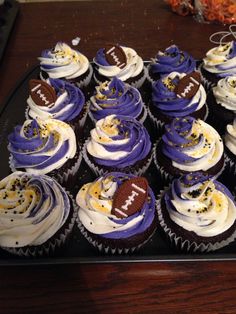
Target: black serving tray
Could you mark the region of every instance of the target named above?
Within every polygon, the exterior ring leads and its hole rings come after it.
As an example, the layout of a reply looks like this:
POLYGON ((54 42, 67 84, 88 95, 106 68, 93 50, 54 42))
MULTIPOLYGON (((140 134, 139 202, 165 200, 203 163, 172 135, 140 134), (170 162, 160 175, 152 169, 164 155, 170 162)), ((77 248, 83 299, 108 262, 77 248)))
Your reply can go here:
MULTIPOLYGON (((201 254, 190 254, 182 253, 170 247, 159 227, 151 240, 138 252, 127 255, 107 255, 100 253, 91 245, 87 241, 81 234, 76 225, 68 244, 62 249, 56 253, 53 257, 35 258, 24 258, 15 256, 0 249, 0 265, 16 265, 49 264, 89 263, 142 262, 181 261, 203 261, 236 260, 236 241, 232 243, 228 246, 213 253, 201 254)), ((0 180, 11 173, 8 164, 9 154, 7 148, 7 136, 17 124, 22 124, 25 119, 26 100, 28 96, 28 83, 30 79, 38 77, 40 67, 36 66, 28 72, 16 86, 6 101, 4 106, 0 109, 0 151, 1 155, 0 170, 0 180)), ((77 189, 85 182, 89 182, 94 179, 88 168, 83 164, 83 173, 78 173, 77 187, 71 192, 75 194, 77 189)), ((157 183, 155 175, 155 169, 151 166, 146 175, 153 189, 155 190, 157 183)))
POLYGON ((0 6, 0 63, 2 58, 11 32, 17 15, 19 9, 19 5, 17 1, 13 0, 5 0, 3 4, 1 5, 0 6))

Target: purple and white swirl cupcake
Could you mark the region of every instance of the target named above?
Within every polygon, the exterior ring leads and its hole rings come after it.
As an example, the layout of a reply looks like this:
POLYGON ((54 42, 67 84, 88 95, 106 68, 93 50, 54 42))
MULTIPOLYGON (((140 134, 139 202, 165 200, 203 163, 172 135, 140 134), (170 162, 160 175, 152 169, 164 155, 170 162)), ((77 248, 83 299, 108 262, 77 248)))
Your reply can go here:
POLYGON ((110 172, 98 178, 93 182, 88 183, 82 186, 76 197, 76 201, 79 207, 78 214, 78 224, 79 228, 83 234, 90 243, 101 251, 108 253, 129 253, 141 247, 147 242, 154 232, 157 225, 156 220, 155 197, 145 178, 118 172, 110 172))
POLYGON ((90 115, 91 119, 95 122, 107 116, 112 114, 121 115, 127 116, 135 118, 142 123, 145 121, 147 115, 147 111, 142 99, 140 92, 134 87, 125 83, 118 78, 114 77, 111 81, 106 81, 97 86, 94 95, 90 99, 90 115))
POLYGON ((47 78, 58 79, 63 79, 76 84, 81 88, 88 85, 91 80, 93 72, 92 66, 91 66, 87 57, 78 51, 73 49, 67 44, 62 42, 58 42, 53 49, 47 49, 42 52, 40 57, 38 58, 40 62, 40 71, 41 69, 40 78, 45 81, 47 78))
POLYGON ((231 41, 226 44, 215 47, 211 49, 207 52, 205 57, 200 67, 201 72, 203 81, 206 88, 208 90, 217 85, 217 83, 220 79, 224 77, 236 75, 236 41, 231 41))
POLYGON ((164 78, 157 80, 152 87, 152 100, 149 107, 149 115, 156 127, 157 131, 161 132, 165 123, 170 123, 175 117, 181 118, 186 116, 190 116, 204 120, 207 118, 208 110, 206 103, 206 93, 204 88, 200 82, 200 77, 197 72, 193 72, 187 75, 183 73, 172 72, 164 78))
POLYGON ((222 140, 220 136, 214 128, 200 119, 197 120, 191 117, 186 117, 181 119, 177 118, 172 121, 172 123, 165 126, 165 132, 162 137, 158 142, 154 151, 154 160, 157 167, 165 177, 170 178, 182 175, 188 173, 201 171, 207 174, 217 176, 220 174, 224 166, 224 148, 222 140))
POLYGON ((157 55, 152 59, 148 68, 148 75, 147 77, 149 81, 153 83, 162 77, 166 76, 172 72, 186 73, 187 74, 192 72, 196 70, 196 62, 194 58, 186 52, 181 50, 175 45, 171 45, 171 46, 167 48, 164 52, 158 51, 157 55))
POLYGON ((91 136, 85 143, 83 150, 83 156, 86 162, 96 175, 101 175, 109 171, 120 171, 140 175, 144 173, 150 165, 152 158, 152 146, 149 135, 145 127, 135 119, 129 117, 117 115, 110 115, 103 119, 98 120, 94 129, 90 131, 91 136))
POLYGON ((169 240, 176 248, 190 252, 205 252, 214 251, 225 246, 234 241, 236 234, 236 207, 235 200, 232 194, 223 184, 208 176, 205 176, 201 173, 191 173, 178 179, 174 179, 170 186, 162 193, 157 203, 158 218, 160 224, 169 240))
POLYGON ((58 248, 62 246, 72 230, 76 216, 76 211, 75 203, 68 194, 56 180, 45 175, 36 175, 18 171, 11 174, 0 181, 0 198, 1 208, 0 215, 1 225, 0 246, 4 249, 14 254, 22 256, 39 256, 51 254, 58 248))
POLYGON ((112 45, 105 47, 98 50, 94 59, 93 60, 95 65, 94 74, 94 79, 98 84, 114 77, 116 77, 121 80, 137 88, 140 88, 144 82, 146 78, 146 73, 147 71, 145 67, 142 59, 137 53, 134 49, 127 47, 119 45, 112 45))
POLYGON ((54 119, 48 119, 46 120, 27 120, 21 125, 16 126, 13 131, 8 137, 8 149, 10 153, 10 166, 12 171, 18 170, 37 175, 48 174, 51 176, 55 176, 60 183, 65 183, 73 178, 79 168, 82 156, 79 150, 77 150, 77 146, 75 134, 72 128, 64 122, 54 119))
POLYGON ((88 106, 85 102, 85 97, 82 91, 75 85, 63 80, 59 79, 47 79, 46 81, 36 80, 29 80, 29 86, 30 92, 27 101, 28 106, 26 110, 26 119, 38 119, 42 120, 51 119, 55 119, 63 121, 71 125, 75 132, 78 136, 82 135, 82 131, 87 117, 88 106))

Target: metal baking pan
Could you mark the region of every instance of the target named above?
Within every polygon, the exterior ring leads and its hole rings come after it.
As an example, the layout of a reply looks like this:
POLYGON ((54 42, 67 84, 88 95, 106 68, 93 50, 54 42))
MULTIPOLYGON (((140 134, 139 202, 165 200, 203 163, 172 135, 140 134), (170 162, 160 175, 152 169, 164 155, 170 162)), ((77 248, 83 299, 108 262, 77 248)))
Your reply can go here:
MULTIPOLYGON (((53 257, 35 258, 24 258, 15 256, 0 249, 0 265, 19 265, 42 264, 57 264, 80 263, 135 262, 156 262, 167 261, 171 262, 176 261, 208 261, 231 260, 236 260, 236 241, 232 243, 227 247, 219 250, 213 253, 201 254, 190 254, 182 253, 171 248, 166 241, 160 229, 158 229, 150 241, 138 252, 127 255, 106 255, 100 253, 91 245, 87 241, 81 234, 75 225, 72 236, 65 247, 56 253, 53 257)), ((7 148, 7 136, 13 129, 15 125, 20 124, 25 120, 25 116, 26 100, 28 96, 28 83, 31 78, 38 78, 39 71, 39 67, 37 66, 26 73, 13 90, 0 111, 0 150, 1 154, 0 173, 0 180, 11 172, 8 166, 9 154, 7 148)), ((90 172, 84 164, 83 169, 83 174, 78 173, 78 186, 71 192, 75 194, 77 188, 84 183, 93 180, 90 172)), ((155 192, 155 186, 152 186, 152 177, 153 169, 151 168, 146 175, 150 184, 155 192)))
POLYGON ((3 4, 0 5, 0 63, 4 53, 5 49, 11 32, 19 9, 19 5, 17 1, 13 0, 5 0, 3 4))

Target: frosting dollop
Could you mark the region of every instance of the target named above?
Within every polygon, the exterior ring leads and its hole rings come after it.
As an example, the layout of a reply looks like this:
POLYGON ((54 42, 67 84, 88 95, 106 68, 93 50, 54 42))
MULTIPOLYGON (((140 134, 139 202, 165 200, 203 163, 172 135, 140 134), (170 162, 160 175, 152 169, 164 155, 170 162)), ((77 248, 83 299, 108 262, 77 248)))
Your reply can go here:
POLYGON ((114 114, 128 116, 135 118, 138 118, 142 111, 144 106, 140 92, 135 88, 125 83, 118 78, 114 77, 111 81, 107 81, 103 83, 96 87, 96 91, 94 95, 90 98, 91 102, 90 110, 93 117, 97 120, 104 118, 109 115, 114 114))
POLYGON ((138 76, 142 71, 144 67, 144 64, 142 59, 137 53, 134 49, 128 47, 120 46, 119 46, 123 51, 126 57, 126 65, 122 68, 119 67, 115 65, 110 65, 107 61, 105 55, 105 49, 103 48, 99 49, 93 61, 97 67, 98 72, 102 75, 108 78, 112 78, 116 76, 118 78, 123 81, 125 81, 130 78, 138 76))
POLYGON ((154 59, 152 59, 150 66, 152 72, 161 76, 165 76, 172 72, 186 73, 190 73, 194 71, 196 68, 196 62, 193 57, 186 52, 185 51, 181 51, 176 45, 171 45, 171 46, 167 48, 164 52, 160 51, 159 51, 154 59))
POLYGON ((16 126, 13 131, 8 137, 9 142, 8 149, 11 154, 11 161, 13 168, 19 170, 24 169, 26 172, 34 174, 46 174, 61 167, 69 159, 74 157, 76 152, 76 141, 75 134, 72 128, 66 123, 56 119, 38 120, 32 120, 28 119, 21 125, 16 126))
POLYGON ((162 146, 162 151, 165 156, 172 160, 172 166, 181 170, 190 172, 203 170, 206 171, 218 163, 223 155, 223 143, 221 137, 213 127, 201 120, 190 117, 182 118, 181 119, 177 118, 172 121, 172 123, 165 126, 165 132, 162 138, 163 145, 162 146))
POLYGON ((226 132, 224 140, 225 142, 226 147, 235 155, 236 155, 236 120, 235 118, 232 124, 228 124, 226 128, 226 132))
POLYGON ((204 58, 203 59, 203 68, 209 72, 213 73, 220 77, 222 77, 231 76, 236 74, 236 41, 232 41, 228 43, 227 44, 218 46, 211 49, 206 53, 206 57, 204 58))
POLYGON ((177 117, 183 117, 191 114, 199 110, 205 105, 206 101, 206 93, 204 88, 201 84, 198 90, 194 96, 190 98, 186 98, 180 97, 175 93, 175 88, 179 83, 182 78, 187 75, 184 73, 172 72, 164 78, 162 78, 154 82, 152 86, 152 97, 153 105, 162 113, 172 118, 177 117))
POLYGON ((174 222, 186 230, 191 231, 202 237, 210 237, 219 235, 229 229, 235 221, 236 217, 236 208, 233 196, 230 192, 224 185, 217 181, 198 173, 190 174, 173 180, 171 187, 164 195, 164 201, 170 217, 174 222))
POLYGON ((50 118, 57 119, 62 121, 69 122, 78 117, 83 108, 85 103, 85 99, 84 95, 80 89, 76 86, 66 81, 59 79, 47 79, 46 82, 49 85, 55 90, 56 96, 56 100, 53 104, 49 106, 38 105, 32 98, 30 94, 28 98, 27 102, 29 106, 28 114, 29 118, 34 119, 40 118, 42 120, 48 119, 50 118))
POLYGON ((49 239, 63 226, 67 219, 70 211, 70 201, 68 196, 61 186, 53 179, 44 175, 40 176, 24 173, 26 172, 17 171, 6 177, 0 181, 0 245, 4 247, 22 247, 27 246, 40 245, 44 243, 49 239))
POLYGON ((216 87, 213 87, 213 94, 217 103, 218 104, 227 109, 235 113, 236 113, 236 76, 228 76, 230 77, 226 77, 219 80, 216 87))
POLYGON ((93 182, 85 184, 78 193, 76 197, 76 201, 79 206, 78 216, 85 228, 92 233, 97 234, 103 237, 113 239, 118 239, 127 238, 142 233, 150 226, 154 219, 155 215, 155 197, 150 187, 148 187, 148 191, 147 198, 140 210, 130 216, 122 218, 118 218, 113 214, 111 212, 115 194, 121 185, 130 178, 134 178, 134 175, 116 172, 112 172, 104 175, 105 176, 100 177, 93 182))
POLYGON ((86 56, 79 52, 73 49, 65 43, 61 42, 58 42, 53 49, 47 49, 42 52, 41 57, 37 58, 40 60, 40 69, 48 74, 49 77, 55 79, 60 78, 73 79, 78 77, 84 74, 89 68, 89 62, 86 56))
POLYGON ((87 151, 93 157, 97 164, 107 166, 113 166, 118 168, 122 168, 133 165, 137 162, 144 159, 151 151, 151 143, 149 135, 144 126, 135 119, 129 117, 117 115, 110 115, 103 119, 98 120, 95 128, 90 131, 91 137, 87 144, 87 151))

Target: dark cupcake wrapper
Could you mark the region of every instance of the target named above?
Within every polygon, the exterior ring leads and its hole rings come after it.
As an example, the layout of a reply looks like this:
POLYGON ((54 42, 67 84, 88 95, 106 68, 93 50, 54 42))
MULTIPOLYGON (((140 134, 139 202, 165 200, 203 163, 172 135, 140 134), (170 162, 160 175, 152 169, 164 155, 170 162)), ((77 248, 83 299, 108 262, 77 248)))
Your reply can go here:
POLYGON ((71 208, 72 212, 69 216, 67 221, 66 221, 64 226, 61 227, 51 239, 49 239, 44 243, 40 245, 28 246, 16 248, 4 247, 2 247, 2 249, 12 254, 17 255, 23 257, 39 257, 48 256, 54 254, 56 250, 61 249, 69 237, 72 231, 76 221, 78 212, 77 207, 78 207, 70 193, 66 191, 71 201, 71 208))

